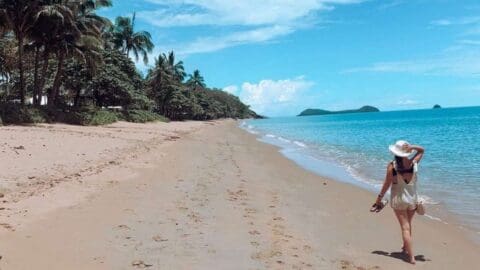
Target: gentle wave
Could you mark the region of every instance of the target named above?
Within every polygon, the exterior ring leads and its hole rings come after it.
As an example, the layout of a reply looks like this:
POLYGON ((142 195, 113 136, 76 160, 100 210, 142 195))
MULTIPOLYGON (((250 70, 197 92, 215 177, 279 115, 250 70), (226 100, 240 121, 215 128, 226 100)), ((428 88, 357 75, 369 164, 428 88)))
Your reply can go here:
POLYGON ((291 141, 282 137, 279 136, 277 137, 278 139, 279 140, 286 143, 291 143, 291 141))
POLYGON ((293 141, 293 143, 301 147, 306 148, 307 148, 307 144, 306 146, 304 143, 297 141, 293 141))
POLYGON ((249 125, 246 121, 242 121, 240 124, 240 127, 250 133, 256 135, 260 133, 253 128, 256 128, 252 125, 249 125))
MULTIPOLYGON (((309 156, 314 159, 318 159, 318 157, 314 157, 310 154, 302 151, 308 148, 307 145, 299 141, 293 140, 293 141, 280 136, 269 133, 263 134, 259 131, 254 129, 256 128, 252 125, 243 124, 239 126, 249 131, 248 132, 262 136, 266 142, 279 146, 288 152, 295 151, 305 156, 309 156), (281 143, 275 143, 275 140, 279 142, 281 143)), ((367 190, 376 191, 382 187, 383 181, 371 179, 365 177, 354 168, 358 165, 352 165, 344 161, 338 159, 334 161, 339 164, 345 171, 347 173, 351 176, 350 178, 355 180, 363 187, 367 186, 367 190)), ((419 195, 420 199, 427 205, 435 205, 440 204, 432 198, 426 195, 419 195)), ((444 221, 437 217, 426 215, 424 215, 431 219, 445 223, 444 221)), ((389 197, 389 191, 387 195, 389 197)))

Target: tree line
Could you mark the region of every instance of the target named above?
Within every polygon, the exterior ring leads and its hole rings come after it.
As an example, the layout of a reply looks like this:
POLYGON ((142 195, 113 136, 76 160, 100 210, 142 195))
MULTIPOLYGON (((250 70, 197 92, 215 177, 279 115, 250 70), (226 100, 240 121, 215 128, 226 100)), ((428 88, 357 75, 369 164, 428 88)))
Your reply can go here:
POLYGON ((38 112, 56 121, 81 112, 91 114, 107 108, 129 120, 132 115, 149 115, 153 119, 155 114, 162 115, 173 120, 205 120, 221 118, 247 118, 259 117, 236 97, 219 89, 208 88, 199 70, 187 75, 182 61, 177 60, 174 52, 163 53, 154 59, 154 63, 145 76, 139 73, 130 57, 147 63, 153 59, 147 59, 154 47, 150 33, 135 30, 135 13, 130 17, 117 17, 114 22, 97 14, 98 9, 112 6, 111 0, 0 0, 0 107, 0 117, 18 119, 17 114, 38 112))

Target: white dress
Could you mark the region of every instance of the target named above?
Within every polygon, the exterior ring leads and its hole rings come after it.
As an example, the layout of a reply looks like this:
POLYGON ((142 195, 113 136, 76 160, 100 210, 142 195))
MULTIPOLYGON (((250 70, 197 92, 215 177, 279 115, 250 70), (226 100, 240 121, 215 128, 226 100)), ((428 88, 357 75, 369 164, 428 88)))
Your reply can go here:
POLYGON ((414 160, 413 165, 413 169, 411 181, 407 183, 400 172, 398 171, 396 162, 393 160, 393 164, 396 174, 396 181, 393 182, 391 188, 391 207, 396 210, 415 210, 417 206, 418 201, 417 184, 417 179, 418 165, 414 160))

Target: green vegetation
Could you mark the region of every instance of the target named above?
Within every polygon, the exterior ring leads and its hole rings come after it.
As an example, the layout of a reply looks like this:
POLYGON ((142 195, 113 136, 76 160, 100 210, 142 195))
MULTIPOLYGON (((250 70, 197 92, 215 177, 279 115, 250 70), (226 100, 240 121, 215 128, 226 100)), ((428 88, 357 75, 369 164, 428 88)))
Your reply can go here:
POLYGON ((79 125, 101 125, 110 124, 118 121, 117 115, 114 112, 105 110, 99 110, 92 108, 83 108, 79 110, 74 110, 64 113, 62 119, 57 119, 63 122, 70 124, 79 125))
POLYGON ((379 112, 379 109, 375 107, 371 106, 364 106, 359 109, 353 110, 334 111, 330 111, 318 109, 307 109, 301 112, 298 116, 303 116, 320 115, 335 114, 354 113, 374 112, 379 112))
POLYGON ((41 109, 28 106, 22 106, 15 104, 8 103, 6 104, 0 104, 0 117, 2 120, 3 124, 14 124, 19 123, 26 124, 45 123, 50 121, 50 117, 46 111, 41 109))
POLYGON ((4 124, 22 124, 52 122, 62 122, 81 125, 101 125, 121 120, 144 123, 149 121, 182 120, 205 120, 223 118, 247 118, 259 117, 236 97, 221 90, 208 88, 200 71, 196 69, 191 75, 187 75, 182 61, 176 59, 174 52, 163 53, 156 57, 154 65, 144 77, 139 73, 130 57, 148 62, 148 54, 152 52, 153 46, 150 33, 135 29, 135 14, 131 17, 119 17, 113 22, 96 14, 98 8, 112 6, 112 0, 0 0, 0 115, 4 124))
POLYGON ((126 121, 130 122, 139 123, 144 123, 148 122, 157 121, 168 122, 168 119, 153 112, 144 110, 127 110, 119 114, 119 118, 126 121))

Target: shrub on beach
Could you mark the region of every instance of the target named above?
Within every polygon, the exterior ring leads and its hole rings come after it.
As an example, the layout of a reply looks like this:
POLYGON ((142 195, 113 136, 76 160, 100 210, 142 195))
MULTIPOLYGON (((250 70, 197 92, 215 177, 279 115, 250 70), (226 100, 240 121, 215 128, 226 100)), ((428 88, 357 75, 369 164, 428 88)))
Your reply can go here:
POLYGON ((125 120, 125 121, 137 123, 142 123, 158 121, 166 122, 170 121, 168 119, 153 112, 144 110, 126 110, 128 111, 121 112, 120 115, 121 119, 125 120))
POLYGON ((117 115, 113 112, 104 110, 101 110, 97 111, 93 114, 89 123, 87 124, 92 125, 105 125, 117 122, 118 120, 117 115))
POLYGON ((50 122, 50 118, 44 110, 28 106, 23 107, 18 104, 6 103, 1 105, 0 106, 0 114, 1 122, 5 124, 30 124, 43 123, 50 122))
POLYGON ((105 125, 113 123, 118 121, 117 115, 113 112, 105 110, 83 109, 79 110, 73 110, 65 113, 61 116, 56 118, 58 122, 64 122, 68 124, 88 126, 89 125, 105 125))

